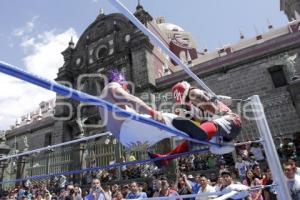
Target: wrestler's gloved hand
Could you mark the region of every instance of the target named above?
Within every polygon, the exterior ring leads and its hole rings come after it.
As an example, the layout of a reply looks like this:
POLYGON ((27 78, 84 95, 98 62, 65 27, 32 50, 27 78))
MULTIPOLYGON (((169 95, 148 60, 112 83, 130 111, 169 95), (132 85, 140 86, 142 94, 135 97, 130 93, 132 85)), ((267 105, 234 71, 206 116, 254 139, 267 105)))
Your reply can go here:
POLYGON ((214 96, 210 97, 210 99, 212 102, 216 102, 218 100, 222 102, 227 106, 231 106, 233 102, 232 97, 221 95, 216 95, 218 96, 214 96))
POLYGON ((149 114, 150 114, 153 119, 161 123, 165 124, 165 121, 163 117, 162 113, 154 110, 151 110, 149 114))
POLYGON ((212 120, 216 123, 221 127, 222 127, 224 131, 228 134, 230 134, 231 128, 230 122, 227 120, 223 118, 220 118, 212 120))
POLYGON ((187 118, 190 119, 192 118, 193 114, 191 111, 188 111, 184 109, 178 108, 175 109, 175 114, 181 117, 187 118))

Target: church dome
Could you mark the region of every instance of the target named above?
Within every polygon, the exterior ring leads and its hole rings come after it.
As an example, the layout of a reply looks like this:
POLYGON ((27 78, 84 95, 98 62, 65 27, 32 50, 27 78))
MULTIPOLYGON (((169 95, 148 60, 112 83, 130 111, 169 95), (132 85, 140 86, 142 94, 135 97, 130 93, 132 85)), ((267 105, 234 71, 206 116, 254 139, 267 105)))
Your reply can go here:
POLYGON ((184 29, 177 25, 170 23, 162 23, 158 24, 159 28, 164 31, 184 31, 184 29))

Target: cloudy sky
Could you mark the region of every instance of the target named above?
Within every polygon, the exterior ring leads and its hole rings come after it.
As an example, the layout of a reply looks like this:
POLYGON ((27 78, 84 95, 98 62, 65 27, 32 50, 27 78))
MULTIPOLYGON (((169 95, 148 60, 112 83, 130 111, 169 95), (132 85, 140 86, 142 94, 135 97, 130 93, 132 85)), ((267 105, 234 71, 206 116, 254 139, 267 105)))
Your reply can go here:
MULTIPOLYGON (((106 0, 28 0, 24 1, 16 0, 0 0, 0 11, 0 60, 10 63, 33 73, 52 79, 56 77, 57 69, 63 65, 63 59, 60 53, 66 48, 72 36, 75 43, 88 25, 93 22, 102 7, 106 14, 118 11, 106 0)), ((211 51, 222 45, 239 42, 239 32, 242 31, 246 37, 254 37, 257 32, 262 33, 267 31, 268 19, 275 28, 287 25, 287 19, 279 7, 279 0, 166 0, 141 0, 142 5, 153 17, 164 16, 167 22, 175 23, 187 31, 192 33, 200 49, 207 48, 211 51)), ((32 110, 38 106, 39 102, 53 98, 55 94, 7 76, 0 74, 0 129, 6 129, 15 122, 17 118, 32 110)), ((129 10, 134 11, 138 0, 120 0, 129 10)))

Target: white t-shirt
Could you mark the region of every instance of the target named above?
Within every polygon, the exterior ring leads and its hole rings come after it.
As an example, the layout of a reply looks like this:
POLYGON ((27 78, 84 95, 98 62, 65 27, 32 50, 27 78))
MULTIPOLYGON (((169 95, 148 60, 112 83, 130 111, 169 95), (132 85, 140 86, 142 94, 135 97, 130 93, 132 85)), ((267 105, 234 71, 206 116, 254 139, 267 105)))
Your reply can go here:
MULTIPOLYGON (((204 190, 203 192, 200 186, 200 188, 198 194, 204 193, 208 193, 215 192, 215 188, 213 186, 207 185, 204 190)), ((196 200, 207 200, 212 199, 217 196, 198 196, 197 195, 196 200)))
POLYGON ((287 177, 287 184, 291 194, 293 200, 299 200, 300 198, 300 177, 299 175, 295 175, 294 179, 288 179, 287 177))
POLYGON ((235 167, 238 171, 239 175, 244 177, 246 176, 246 172, 248 167, 250 164, 244 161, 240 162, 236 162, 235 167))
POLYGON ((257 161, 261 161, 264 160, 264 156, 261 148, 259 147, 251 147, 250 151, 254 156, 257 161))
POLYGON ((249 192, 247 191, 249 188, 249 187, 240 183, 235 183, 237 184, 232 184, 223 189, 222 191, 224 194, 229 193, 232 191, 240 191, 235 195, 230 198, 232 199, 242 199, 249 196, 249 192))

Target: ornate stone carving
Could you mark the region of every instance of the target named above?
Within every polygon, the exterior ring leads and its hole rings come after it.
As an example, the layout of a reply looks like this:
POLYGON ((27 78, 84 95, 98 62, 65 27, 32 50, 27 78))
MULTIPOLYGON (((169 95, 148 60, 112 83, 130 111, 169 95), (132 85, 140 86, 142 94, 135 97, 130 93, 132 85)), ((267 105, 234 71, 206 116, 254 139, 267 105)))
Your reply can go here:
POLYGON ((283 56, 283 61, 286 66, 286 71, 287 69, 288 76, 290 80, 288 81, 294 81, 298 79, 300 77, 297 74, 297 72, 295 66, 296 64, 295 59, 296 59, 298 55, 297 53, 291 56, 287 53, 283 56))
POLYGON ((0 131, 0 143, 3 142, 5 142, 6 141, 5 132, 6 131, 0 131))
POLYGON ((24 151, 27 151, 29 147, 28 140, 27 136, 25 136, 27 135, 23 136, 24 147, 24 151))
POLYGON ((136 12, 134 14, 141 22, 143 24, 147 26, 147 22, 152 21, 153 19, 151 15, 146 11, 145 11, 143 7, 140 3, 139 1, 138 4, 136 8, 136 12))

